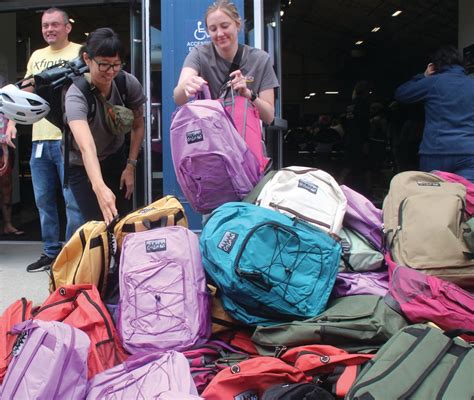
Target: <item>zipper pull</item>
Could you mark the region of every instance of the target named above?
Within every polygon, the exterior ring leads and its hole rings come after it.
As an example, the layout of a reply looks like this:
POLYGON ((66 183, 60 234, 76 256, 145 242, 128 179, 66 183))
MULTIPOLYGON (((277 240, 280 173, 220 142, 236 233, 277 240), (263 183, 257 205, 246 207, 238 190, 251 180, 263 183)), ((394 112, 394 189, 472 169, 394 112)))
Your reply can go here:
POLYGON ((275 349, 274 356, 275 358, 279 358, 287 349, 287 347, 285 346, 276 346, 275 349))

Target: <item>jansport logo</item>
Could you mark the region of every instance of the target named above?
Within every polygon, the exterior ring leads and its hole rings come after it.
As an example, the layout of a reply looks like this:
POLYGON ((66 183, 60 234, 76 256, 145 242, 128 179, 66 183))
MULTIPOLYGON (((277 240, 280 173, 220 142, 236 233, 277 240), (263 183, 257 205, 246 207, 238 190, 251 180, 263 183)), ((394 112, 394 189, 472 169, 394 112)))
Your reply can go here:
POLYGON ((195 131, 186 132, 187 143, 190 144, 192 144, 198 142, 203 141, 203 135, 202 130, 193 130, 195 131))
POLYGON ((219 243, 218 248, 226 252, 226 253, 230 253, 238 237, 238 234, 228 231, 226 231, 223 237, 219 243))
POLYGON ((166 239, 164 238, 162 239, 157 239, 145 241, 146 251, 148 253, 161 251, 165 251, 166 249, 166 239))
POLYGON ((417 181, 417 185, 420 186, 424 186, 441 187, 440 182, 429 182, 417 181))
POLYGON ((258 392, 252 389, 251 389, 234 396, 234 400, 257 400, 259 399, 258 392))
POLYGON ((314 194, 316 194, 318 189, 318 186, 314 184, 313 183, 303 179, 300 179, 298 182, 298 187, 299 187, 308 191, 314 194))

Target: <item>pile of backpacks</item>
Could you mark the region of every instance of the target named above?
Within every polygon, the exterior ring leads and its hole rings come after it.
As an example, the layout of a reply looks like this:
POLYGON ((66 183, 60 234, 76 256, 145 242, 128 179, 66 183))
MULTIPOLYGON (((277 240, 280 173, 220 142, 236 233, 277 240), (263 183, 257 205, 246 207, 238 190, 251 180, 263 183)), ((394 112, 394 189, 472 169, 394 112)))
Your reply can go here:
POLYGON ((50 295, 40 307, 23 298, 10 305, 0 319, 0 399, 7 399, 330 399, 472 399, 474 395, 473 375, 474 355, 474 234, 471 216, 474 212, 474 185, 455 175, 444 173, 403 172, 393 178, 381 211, 366 198, 347 186, 339 186, 332 176, 319 169, 293 166, 269 173, 239 201, 224 201, 211 210, 200 236, 189 230, 184 208, 178 199, 169 195, 129 214, 113 225, 90 220, 66 244, 51 269, 50 295))

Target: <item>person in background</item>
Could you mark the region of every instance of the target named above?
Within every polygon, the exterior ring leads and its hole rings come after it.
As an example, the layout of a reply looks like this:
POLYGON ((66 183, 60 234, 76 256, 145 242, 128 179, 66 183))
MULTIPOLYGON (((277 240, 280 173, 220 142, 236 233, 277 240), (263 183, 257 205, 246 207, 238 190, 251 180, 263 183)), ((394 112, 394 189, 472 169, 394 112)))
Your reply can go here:
POLYGON ((440 170, 455 173, 473 182, 474 178, 474 80, 467 75, 463 65, 463 60, 457 49, 452 46, 442 47, 434 53, 423 74, 416 75, 414 78, 398 87, 395 92, 395 99, 404 103, 423 102, 425 110, 425 123, 422 140, 419 149, 419 156, 420 170, 428 172, 434 170, 440 170))
POLYGON ((219 0, 208 7, 205 16, 206 26, 212 42, 194 47, 185 60, 178 83, 174 90, 174 99, 176 104, 181 105, 185 103, 199 91, 203 84, 209 84, 212 99, 218 98, 224 85, 229 81, 233 89, 243 96, 251 100, 258 110, 262 121, 269 124, 273 121, 275 115, 274 100, 274 90, 279 84, 269 55, 262 50, 244 45, 239 69, 229 74, 230 67, 238 50, 238 33, 242 26, 242 21, 235 4, 227 0, 219 0))
POLYGON ((134 76, 122 70, 125 53, 123 45, 116 33, 111 28, 99 28, 90 34, 80 52, 90 71, 90 81, 92 85, 96 110, 94 117, 90 122, 88 118, 88 104, 83 92, 73 83, 65 95, 65 110, 68 123, 74 139, 70 153, 69 183, 78 203, 82 213, 87 220, 103 220, 108 224, 119 214, 123 216, 131 210, 131 198, 134 190, 135 170, 144 135, 143 104, 145 100, 142 86, 134 76), (124 74, 127 97, 127 105, 123 104, 115 79, 119 73, 124 74), (115 111, 114 106, 122 106, 121 114, 125 115, 129 114, 127 121, 122 121, 120 130, 112 123, 121 117, 115 111), (128 155, 125 144, 125 135, 131 131, 128 155), (115 117, 107 118, 112 113, 115 117))
MULTIPOLYGON (((62 248, 60 240, 60 226, 56 194, 58 185, 62 185, 64 172, 64 164, 61 146, 62 142, 62 131, 44 118, 33 125, 32 136, 32 152, 30 160, 30 164, 35 201, 39 212, 42 238, 44 245, 43 253, 38 260, 27 266, 27 271, 30 272, 49 268, 62 248)), ((80 45, 69 41, 68 37, 72 27, 66 12, 57 8, 50 8, 42 13, 41 24, 43 37, 48 45, 33 52, 28 62, 26 76, 38 73, 51 66, 77 57, 80 45)), ((69 188, 63 187, 63 194, 66 207, 67 224, 66 229, 66 241, 70 238, 77 228, 83 224, 84 220, 72 193, 69 188)), ((10 120, 6 133, 8 142, 16 136, 15 121, 10 120)), ((30 86, 24 89, 32 92, 34 88, 30 86)))

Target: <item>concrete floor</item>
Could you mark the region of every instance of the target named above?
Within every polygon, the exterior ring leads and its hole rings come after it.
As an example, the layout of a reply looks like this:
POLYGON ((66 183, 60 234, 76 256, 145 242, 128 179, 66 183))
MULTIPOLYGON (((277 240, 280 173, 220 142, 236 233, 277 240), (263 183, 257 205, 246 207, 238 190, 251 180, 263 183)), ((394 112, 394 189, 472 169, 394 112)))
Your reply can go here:
POLYGON ((38 259, 42 251, 42 242, 28 242, 0 241, 0 315, 12 303, 22 297, 33 301, 34 306, 41 305, 48 295, 49 275, 45 272, 30 273, 26 272, 26 266, 38 259))

